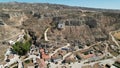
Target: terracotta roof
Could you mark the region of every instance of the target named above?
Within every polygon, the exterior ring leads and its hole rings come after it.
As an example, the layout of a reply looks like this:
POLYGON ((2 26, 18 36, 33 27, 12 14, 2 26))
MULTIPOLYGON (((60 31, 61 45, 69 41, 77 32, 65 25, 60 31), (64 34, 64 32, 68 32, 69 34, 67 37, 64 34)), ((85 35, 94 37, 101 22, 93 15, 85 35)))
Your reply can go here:
POLYGON ((44 49, 40 49, 41 55, 43 60, 44 59, 46 60, 50 58, 49 55, 45 54, 44 49))
POLYGON ((44 49, 40 49, 40 52, 44 52, 44 49))
POLYGON ((46 66, 46 64, 44 60, 42 59, 40 59, 41 64, 40 62, 40 68, 45 68, 46 66))
POLYGON ((46 60, 51 58, 48 56, 50 55, 43 54, 42 53, 42 58, 46 60))

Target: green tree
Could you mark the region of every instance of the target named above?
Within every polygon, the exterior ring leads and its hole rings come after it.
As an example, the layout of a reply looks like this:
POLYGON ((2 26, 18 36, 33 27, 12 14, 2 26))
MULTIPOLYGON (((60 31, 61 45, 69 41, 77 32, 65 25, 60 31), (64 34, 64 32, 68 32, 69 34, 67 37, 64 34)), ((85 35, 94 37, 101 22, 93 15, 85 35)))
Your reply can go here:
POLYGON ((112 64, 118 68, 120 68, 120 63, 118 62, 114 62, 116 63, 112 64))
POLYGON ((25 41, 24 43, 20 42, 16 42, 13 46, 13 51, 17 53, 19 55, 24 55, 28 52, 31 45, 30 41, 25 41))

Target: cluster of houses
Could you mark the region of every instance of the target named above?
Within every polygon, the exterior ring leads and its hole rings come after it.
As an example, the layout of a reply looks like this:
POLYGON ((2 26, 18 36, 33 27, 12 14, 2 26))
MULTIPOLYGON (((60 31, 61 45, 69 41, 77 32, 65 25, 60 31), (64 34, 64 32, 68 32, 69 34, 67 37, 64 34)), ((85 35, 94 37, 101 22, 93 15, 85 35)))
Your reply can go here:
MULTIPOLYGON (((85 62, 88 63, 99 60, 103 58, 104 58, 105 48, 103 44, 102 46, 100 45, 102 47, 94 46, 87 49, 84 48, 86 47, 82 47, 81 50, 80 47, 76 48, 77 47, 72 48, 68 47, 64 47, 60 48, 57 52, 52 55, 48 54, 50 53, 48 49, 47 51, 47 49, 38 47, 33 44, 32 44, 29 51, 28 55, 25 59, 21 60, 19 56, 15 54, 14 53, 11 48, 8 49, 5 54, 5 58, 4 60, 8 63, 4 65, 7 66, 7 67, 17 62, 19 62, 19 64, 18 68, 23 68, 21 67, 30 68, 46 68, 46 67, 50 68, 51 63, 54 64, 61 64, 62 67, 62 64, 68 64, 73 65, 71 64, 75 62, 79 63, 82 62, 82 61, 87 59, 89 61, 85 62), (23 65, 25 61, 28 61, 26 60, 30 60, 30 63, 27 64, 31 64, 26 66, 23 65), (80 51, 78 50, 80 49, 80 51)), ((9 44, 12 45, 16 43, 14 42, 21 41, 22 43, 24 35, 19 35, 16 41, 9 40, 9 44)), ((65 23, 61 22, 59 22, 57 26, 58 26, 58 29, 64 29, 65 27, 65 23)), ((66 66, 65 66, 63 67, 68 67, 66 66)), ((112 45, 111 47, 113 47, 112 45)))
POLYGON ((46 68, 47 66, 46 61, 49 60, 50 60, 50 56, 49 55, 45 50, 46 49, 40 48, 32 44, 30 48, 30 50, 28 54, 28 58, 25 59, 25 62, 27 60, 31 60, 32 58, 32 63, 28 66, 25 67, 27 68, 46 68))
MULTIPOLYGON (((71 46, 65 47, 61 47, 57 52, 50 56, 49 51, 49 50, 44 49, 46 48, 40 48, 32 44, 30 48, 30 50, 28 54, 28 57, 23 60, 23 63, 26 61, 28 60, 32 60, 31 62, 33 63, 27 63, 30 64, 26 66, 26 64, 24 67, 27 68, 44 68, 49 67, 49 68, 53 67, 50 65, 54 64, 55 65, 60 64, 61 67, 60 68, 64 66, 64 67, 69 68, 70 68, 72 64, 76 63, 78 64, 83 61, 85 60, 89 60, 85 63, 91 63, 89 62, 97 61, 103 58, 104 56, 105 51, 105 47, 101 46, 97 47, 99 46, 94 46, 87 49, 82 48, 80 51, 71 51, 73 50, 69 47, 71 46), (65 64, 69 64, 68 66, 65 64), (72 53, 73 52, 75 53, 72 53)), ((6 66, 10 66, 12 64, 16 62, 19 62, 19 58, 20 60, 19 56, 18 56, 13 53, 11 48, 9 48, 6 52, 5 54, 6 58, 5 56, 5 61, 9 63, 10 64, 6 64, 6 66), (11 60, 12 62, 12 63, 10 62, 11 60), (14 58, 14 62, 13 60, 14 58)), ((23 64, 19 65, 23 68, 23 64)), ((20 36, 18 37, 23 37, 21 36, 20 36)))

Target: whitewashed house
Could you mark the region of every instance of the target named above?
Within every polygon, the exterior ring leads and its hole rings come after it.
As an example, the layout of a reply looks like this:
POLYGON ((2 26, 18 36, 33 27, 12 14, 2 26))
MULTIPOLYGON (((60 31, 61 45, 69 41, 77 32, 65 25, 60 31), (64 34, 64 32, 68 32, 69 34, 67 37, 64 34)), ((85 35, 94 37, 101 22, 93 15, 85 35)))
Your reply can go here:
POLYGON ((64 29, 65 27, 65 23, 61 22, 59 22, 57 27, 59 28, 57 29, 64 29))

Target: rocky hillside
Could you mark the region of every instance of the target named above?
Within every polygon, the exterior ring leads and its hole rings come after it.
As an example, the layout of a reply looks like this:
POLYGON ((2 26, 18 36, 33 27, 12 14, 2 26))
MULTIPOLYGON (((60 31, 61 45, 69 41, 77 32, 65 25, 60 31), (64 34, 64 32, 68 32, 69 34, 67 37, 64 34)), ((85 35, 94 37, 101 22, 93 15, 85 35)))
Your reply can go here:
MULTIPOLYGON (((83 44, 87 44, 88 45, 97 41, 102 41, 109 40, 109 35, 108 35, 110 31, 117 30, 120 28, 120 11, 118 10, 108 10, 110 11, 103 9, 94 9, 79 7, 74 7, 62 5, 49 4, 33 3, 35 4, 21 3, 1 3, 0 6, 0 17, 1 21, 5 23, 8 26, 12 28, 12 29, 8 29, 11 31, 13 28, 19 30, 24 29, 29 32, 32 37, 34 37, 35 40, 39 41, 44 38, 43 37, 44 31, 47 29, 45 28, 50 28, 48 32, 48 39, 52 40, 53 41, 55 40, 60 41, 65 40, 69 42, 78 41, 83 44), (58 29, 58 26, 61 22, 64 26, 63 29, 58 29)), ((2 26, 4 25, 0 24, 0 28, 4 28, 2 26)), ((0 31, 1 33, 3 30, 0 31)), ((2 38, 1 36, 0 38, 2 38)), ((1 34, 2 36, 2 33, 1 34)))

